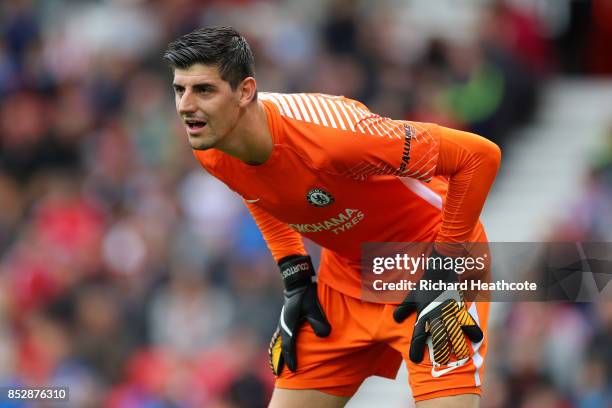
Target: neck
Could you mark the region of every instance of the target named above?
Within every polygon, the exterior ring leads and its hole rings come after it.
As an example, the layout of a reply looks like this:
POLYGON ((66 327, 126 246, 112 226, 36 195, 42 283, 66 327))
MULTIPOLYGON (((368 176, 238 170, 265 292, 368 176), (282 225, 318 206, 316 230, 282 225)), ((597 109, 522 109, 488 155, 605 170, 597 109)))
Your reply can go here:
POLYGON ((248 106, 241 114, 236 126, 230 132, 226 138, 226 142, 221 146, 215 147, 220 151, 237 158, 247 164, 252 165, 260 165, 267 161, 272 152, 273 144, 271 132, 268 128, 267 116, 265 109, 260 101, 255 101, 248 106))

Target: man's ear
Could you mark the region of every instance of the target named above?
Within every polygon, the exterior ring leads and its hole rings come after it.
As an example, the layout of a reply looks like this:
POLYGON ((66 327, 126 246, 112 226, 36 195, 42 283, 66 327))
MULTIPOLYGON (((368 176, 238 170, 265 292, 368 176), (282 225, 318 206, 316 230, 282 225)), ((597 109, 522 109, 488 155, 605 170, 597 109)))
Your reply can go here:
POLYGON ((239 103, 241 107, 246 107, 250 102, 254 100, 257 90, 257 84, 255 78, 251 77, 246 77, 239 85, 239 96, 240 98, 239 103))

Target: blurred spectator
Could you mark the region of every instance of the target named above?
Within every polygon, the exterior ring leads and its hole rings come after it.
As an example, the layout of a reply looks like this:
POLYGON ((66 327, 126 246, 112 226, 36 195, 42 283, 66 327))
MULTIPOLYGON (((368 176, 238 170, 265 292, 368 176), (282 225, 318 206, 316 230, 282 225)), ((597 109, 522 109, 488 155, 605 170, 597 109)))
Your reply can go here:
POLYGON ((150 312, 150 317, 151 340, 154 345, 166 347, 187 355, 194 354, 207 350, 218 343, 223 341, 224 336, 234 315, 234 305, 227 293, 223 290, 211 287, 201 270, 192 265, 177 260, 171 266, 168 286, 161 289, 152 302, 150 312))

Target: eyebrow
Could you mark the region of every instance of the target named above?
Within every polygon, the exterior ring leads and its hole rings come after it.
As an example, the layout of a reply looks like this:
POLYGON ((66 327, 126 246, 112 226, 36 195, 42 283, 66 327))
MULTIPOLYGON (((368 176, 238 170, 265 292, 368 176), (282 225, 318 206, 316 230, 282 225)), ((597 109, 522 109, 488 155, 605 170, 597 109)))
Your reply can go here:
MULTIPOLYGON (((193 85, 192 86, 193 90, 196 91, 209 91, 216 90, 216 86, 210 83, 197 83, 193 85)), ((176 90, 184 90, 185 88, 184 86, 176 83, 173 83, 173 88, 176 90)))

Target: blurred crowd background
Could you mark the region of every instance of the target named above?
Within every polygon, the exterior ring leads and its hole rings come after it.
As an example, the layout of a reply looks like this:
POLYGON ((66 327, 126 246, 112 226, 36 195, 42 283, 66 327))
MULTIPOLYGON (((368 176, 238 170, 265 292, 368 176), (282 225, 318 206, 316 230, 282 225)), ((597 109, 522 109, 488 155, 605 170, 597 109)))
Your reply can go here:
MULTIPOLYGON (((515 130, 530 123, 539 106, 541 89, 552 77, 609 77, 612 73, 612 2, 607 0, 437 1, 303 1, 7 0, 0 2, 0 385, 69 385, 71 407, 148 408, 195 407, 264 407, 274 382, 267 365, 266 346, 277 321, 283 290, 273 261, 239 197, 205 173, 194 160, 174 110, 170 71, 160 57, 169 41, 202 25, 232 24, 240 30, 253 45, 259 89, 273 91, 317 91, 360 99, 376 112, 395 118, 435 122, 480 133, 504 147, 512 145, 515 130)), ((483 407, 612 407, 612 304, 516 304, 492 332, 483 407)), ((612 213, 612 127, 590 168, 576 168, 587 180, 580 199, 581 217, 571 213, 554 228, 558 238, 610 241, 612 213)), ((21 407, 27 404, 0 402, 3 407, 21 407)))

